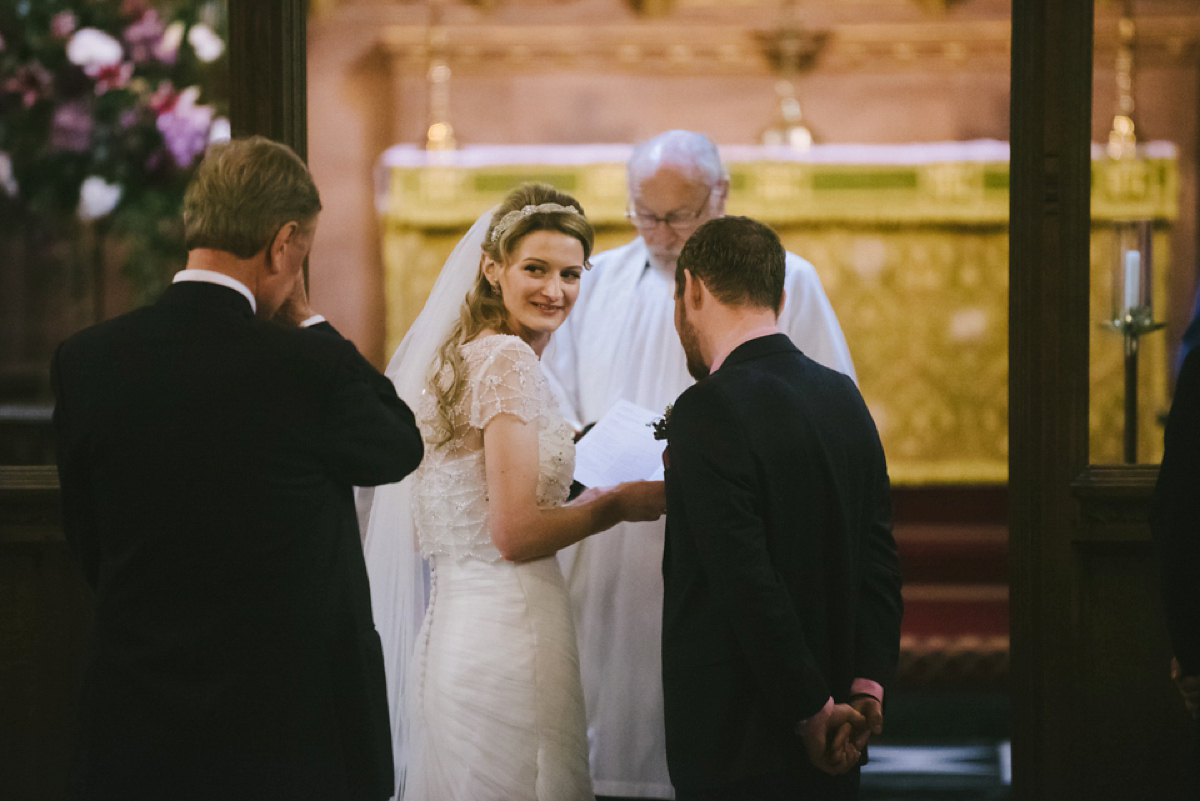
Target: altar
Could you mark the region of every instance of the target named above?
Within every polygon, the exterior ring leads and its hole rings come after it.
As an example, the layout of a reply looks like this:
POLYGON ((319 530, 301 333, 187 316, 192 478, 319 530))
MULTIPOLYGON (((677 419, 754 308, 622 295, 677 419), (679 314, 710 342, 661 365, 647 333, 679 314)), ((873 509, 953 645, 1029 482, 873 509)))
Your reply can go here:
MULTIPOLYGON (((788 249, 813 262, 845 333, 862 391, 879 428, 893 482, 899 485, 1004 483, 1008 476, 1008 144, 994 140, 893 146, 825 145, 800 153, 784 147, 733 146, 720 148, 732 182, 727 210, 772 224, 788 249)), ((520 181, 544 181, 578 197, 596 228, 596 251, 626 243, 636 235, 624 216, 627 205, 625 171, 630 145, 478 147, 430 153, 413 146, 394 146, 381 157, 376 175, 385 277, 387 352, 391 354, 420 310, 446 256, 473 221, 520 181)), ((1153 220, 1153 292, 1155 309, 1165 309, 1170 225, 1178 213, 1177 164, 1173 145, 1151 142, 1142 161, 1112 162, 1095 153, 1092 186, 1090 462, 1121 461, 1123 422, 1123 348, 1120 336, 1102 327, 1110 304, 1113 224, 1121 220, 1153 220)), ((1139 458, 1145 463, 1161 458, 1161 432, 1157 419, 1169 403, 1166 335, 1159 333, 1142 338, 1139 371, 1139 458)))

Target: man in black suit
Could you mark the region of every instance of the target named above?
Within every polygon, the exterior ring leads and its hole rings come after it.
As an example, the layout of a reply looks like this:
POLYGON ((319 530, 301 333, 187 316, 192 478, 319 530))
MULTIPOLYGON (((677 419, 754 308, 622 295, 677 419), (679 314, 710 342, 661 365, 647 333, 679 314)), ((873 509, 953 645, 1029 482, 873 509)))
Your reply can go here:
POLYGON ((768 227, 741 216, 708 221, 689 239, 676 265, 676 325, 696 383, 679 397, 669 416, 666 485, 668 506, 664 574, 663 665, 668 765, 678 799, 848 799, 857 796, 859 751, 882 726, 883 689, 893 677, 898 656, 901 608, 899 564, 892 534, 888 477, 879 436, 852 380, 807 358, 774 325, 783 302, 784 248, 768 227))
MULTIPOLYGON (((1167 623, 1175 655, 1170 670, 1193 717, 1200 715, 1200 580, 1196 579, 1200 571, 1200 349, 1191 349, 1185 358, 1177 380, 1174 398, 1164 434, 1164 453, 1151 511, 1151 528, 1157 546, 1167 623)), ((1192 781, 1200 788, 1200 726, 1196 727, 1191 773, 1192 781)))
POLYGON ((320 200, 308 170, 290 148, 254 137, 211 146, 186 193, 184 216, 188 263, 157 303, 78 333, 60 346, 52 368, 65 534, 96 594, 95 628, 82 689, 79 742, 69 795, 75 799, 309 799, 354 801, 389 798, 393 784, 386 691, 351 488, 397 481, 417 467, 423 451, 412 413, 352 345, 309 309, 301 271, 316 229, 320 200))

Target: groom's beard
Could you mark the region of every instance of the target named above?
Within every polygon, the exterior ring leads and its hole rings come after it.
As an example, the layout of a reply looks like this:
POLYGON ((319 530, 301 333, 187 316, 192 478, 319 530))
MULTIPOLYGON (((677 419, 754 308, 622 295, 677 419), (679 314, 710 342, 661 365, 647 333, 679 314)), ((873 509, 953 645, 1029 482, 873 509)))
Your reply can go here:
POLYGON ((688 372, 695 380, 699 381, 709 375, 709 367, 705 365, 700 351, 699 342, 695 327, 691 323, 687 316, 686 309, 681 308, 678 330, 679 337, 684 350, 688 372))

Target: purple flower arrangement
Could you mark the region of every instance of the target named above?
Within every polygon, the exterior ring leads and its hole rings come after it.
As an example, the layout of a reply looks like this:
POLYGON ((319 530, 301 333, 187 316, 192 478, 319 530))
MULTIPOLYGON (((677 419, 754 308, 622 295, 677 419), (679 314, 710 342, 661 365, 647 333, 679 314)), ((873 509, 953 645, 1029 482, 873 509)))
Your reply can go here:
POLYGON ((224 3, 209 0, 7 0, 0 4, 0 236, 26 234, 33 228, 66 239, 90 225, 121 241, 125 272, 142 298, 152 296, 185 259, 179 218, 184 187, 209 140, 227 134, 229 124, 223 119, 228 83, 224 37, 224 3))

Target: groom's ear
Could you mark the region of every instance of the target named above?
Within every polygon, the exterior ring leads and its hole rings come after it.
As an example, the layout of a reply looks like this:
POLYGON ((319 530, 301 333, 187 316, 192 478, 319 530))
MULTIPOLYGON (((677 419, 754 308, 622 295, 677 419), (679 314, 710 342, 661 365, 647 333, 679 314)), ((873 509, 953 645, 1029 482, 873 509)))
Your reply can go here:
POLYGON ((691 307, 699 308, 703 303, 705 288, 702 279, 697 278, 690 270, 684 269, 684 276, 685 282, 684 291, 684 295, 690 302, 691 307))

